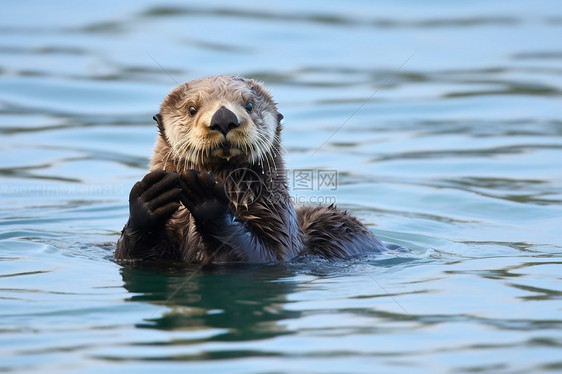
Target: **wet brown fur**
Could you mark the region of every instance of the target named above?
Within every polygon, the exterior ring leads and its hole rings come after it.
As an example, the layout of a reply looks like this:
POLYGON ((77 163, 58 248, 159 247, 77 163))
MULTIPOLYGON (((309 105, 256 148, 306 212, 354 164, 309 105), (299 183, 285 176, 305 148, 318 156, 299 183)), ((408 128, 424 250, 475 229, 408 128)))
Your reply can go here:
MULTIPOLYGON (((161 169, 181 174, 190 169, 211 173, 217 181, 224 182, 230 192, 230 208, 259 242, 263 262, 288 260, 302 254, 316 255, 327 258, 341 258, 366 252, 379 251, 384 247, 376 237, 356 219, 345 212, 332 207, 294 207, 289 197, 280 136, 281 132, 280 115, 270 94, 261 84, 253 80, 234 77, 216 76, 200 79, 182 84, 173 89, 162 103, 160 112, 156 117, 159 127, 159 132, 150 164, 150 171, 161 169), (209 118, 220 105, 227 105, 239 117, 241 125, 238 129, 229 132, 229 141, 233 148, 231 157, 221 149, 226 141, 208 129, 209 118), (177 141, 188 139, 190 147, 201 148, 201 153, 179 147, 177 141), (248 189, 241 191, 234 181, 248 181, 248 189), (250 114, 244 112, 244 104, 251 100, 254 106, 250 114), (191 118, 188 111, 191 106, 198 107, 197 114, 191 118), (258 144, 245 144, 249 139, 258 144), (179 151, 174 153, 174 143, 179 151)), ((197 228, 193 218, 187 209, 181 206, 168 222, 166 230, 173 243, 170 248, 155 249, 164 257, 188 263, 199 262, 203 263, 244 261, 237 252, 224 245, 209 242, 197 228)), ((115 258, 133 258, 128 249, 128 237, 124 234, 118 244, 115 258)))

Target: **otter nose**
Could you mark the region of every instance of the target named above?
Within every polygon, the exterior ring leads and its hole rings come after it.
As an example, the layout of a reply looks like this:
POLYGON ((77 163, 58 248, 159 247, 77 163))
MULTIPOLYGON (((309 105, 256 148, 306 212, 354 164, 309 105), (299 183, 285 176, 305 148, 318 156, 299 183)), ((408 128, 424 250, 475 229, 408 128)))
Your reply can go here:
POLYGON ((224 106, 223 105, 220 109, 215 112, 211 120, 210 125, 210 130, 215 130, 221 132, 225 137, 228 132, 235 128, 239 127, 240 124, 235 114, 224 106))

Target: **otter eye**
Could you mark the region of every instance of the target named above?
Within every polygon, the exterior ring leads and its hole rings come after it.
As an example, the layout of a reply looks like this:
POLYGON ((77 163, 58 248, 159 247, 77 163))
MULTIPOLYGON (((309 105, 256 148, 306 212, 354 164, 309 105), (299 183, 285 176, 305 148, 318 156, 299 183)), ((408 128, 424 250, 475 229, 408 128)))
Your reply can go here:
POLYGON ((190 116, 194 116, 197 112, 197 109, 193 106, 192 105, 189 109, 189 112, 190 116))
POLYGON ((252 112, 253 106, 254 105, 250 102, 248 102, 245 107, 245 108, 248 113, 252 112))

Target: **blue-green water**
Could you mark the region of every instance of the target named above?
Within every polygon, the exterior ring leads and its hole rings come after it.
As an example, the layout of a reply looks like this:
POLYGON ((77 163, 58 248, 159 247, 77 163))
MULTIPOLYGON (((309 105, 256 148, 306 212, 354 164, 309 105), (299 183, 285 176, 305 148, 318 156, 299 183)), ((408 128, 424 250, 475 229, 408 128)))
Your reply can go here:
POLYGON ((562 5, 556 1, 455 2, 435 1, 261 2, 74 2, 4 1, 0 6, 0 259, 0 372, 75 372, 322 373, 426 372, 431 373, 533 373, 562 371, 562 5), (411 254, 395 253, 340 262, 304 261, 276 265, 163 268, 144 266, 123 268, 111 261, 112 246, 128 216, 127 196, 131 185, 144 175, 156 133, 152 117, 166 93, 178 82, 212 74, 238 74, 263 80, 272 91, 285 118, 286 159, 290 170, 337 170, 337 189, 293 190, 295 196, 332 199, 361 218, 382 240, 410 248, 411 254))

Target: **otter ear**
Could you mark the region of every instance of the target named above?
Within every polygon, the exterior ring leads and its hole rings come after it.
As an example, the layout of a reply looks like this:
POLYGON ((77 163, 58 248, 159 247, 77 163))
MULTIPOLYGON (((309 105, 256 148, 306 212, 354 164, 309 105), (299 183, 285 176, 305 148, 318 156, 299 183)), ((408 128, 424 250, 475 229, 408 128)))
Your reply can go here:
POLYGON ((161 126, 162 118, 160 113, 158 113, 153 116, 153 121, 154 119, 157 123, 159 127, 161 126))
POLYGON ((157 127, 158 125, 159 132, 163 139, 166 140, 165 131, 163 123, 161 114, 159 113, 158 113, 153 116, 153 118, 157 123, 157 127))
POLYGON ((278 124, 279 123, 284 119, 284 117, 281 113, 277 113, 278 124))

